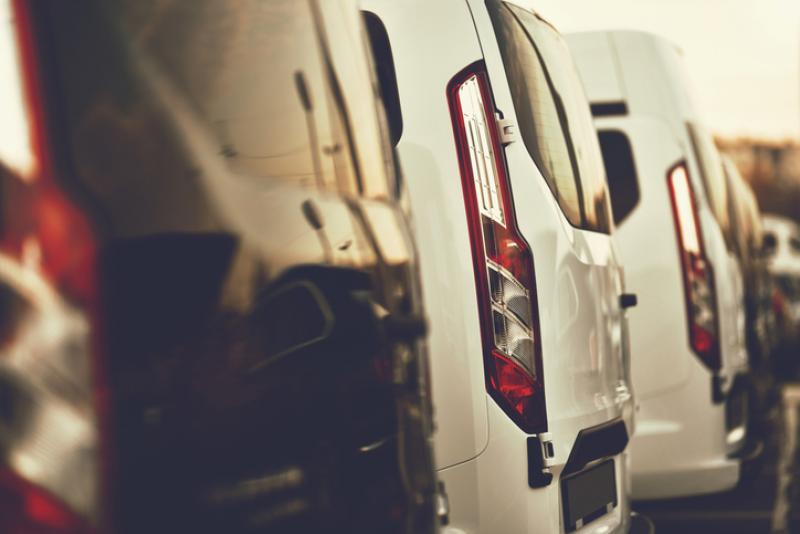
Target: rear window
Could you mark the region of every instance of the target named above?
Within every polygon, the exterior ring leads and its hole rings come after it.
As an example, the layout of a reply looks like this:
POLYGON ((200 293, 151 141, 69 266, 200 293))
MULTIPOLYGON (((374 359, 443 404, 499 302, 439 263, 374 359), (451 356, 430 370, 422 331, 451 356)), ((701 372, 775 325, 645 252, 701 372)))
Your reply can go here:
POLYGON ((800 295, 800 283, 793 277, 785 275, 781 275, 776 277, 777 284, 784 296, 792 300, 796 300, 800 295))
POLYGON ((307 3, 294 0, 220 2, 216 0, 165 3, 157 0, 82 1, 45 3, 51 21, 56 59, 77 177, 99 203, 107 207, 115 227, 196 220, 194 227, 206 227, 205 215, 195 176, 201 168, 252 187, 281 185, 381 198, 391 196, 393 169, 385 125, 376 120, 380 97, 369 72, 346 60, 363 36, 358 18, 353 25, 329 24, 322 28, 328 12, 337 10, 337 3, 321 3, 319 14, 307 3), (320 29, 326 30, 328 41, 319 41, 320 29), (385 146, 374 146, 383 139, 385 146))
POLYGON ((567 219, 574 225, 588 230, 610 232, 610 210, 604 170, 588 103, 580 80, 565 42, 551 26, 529 11, 497 0, 487 0, 487 5, 494 25, 524 144, 551 189, 567 219))
POLYGON ((722 230, 729 248, 732 248, 732 240, 730 224, 730 215, 728 209, 728 191, 723 168, 722 160, 712 138, 711 134, 698 124, 686 123, 692 145, 698 164, 705 192, 712 211, 722 230))
POLYGON ((800 238, 796 237, 791 237, 789 240, 789 246, 791 250, 791 252, 796 254, 800 254, 800 238))
POLYGON ((777 239, 774 233, 768 232, 763 233, 762 246, 762 251, 765 256, 769 257, 775 255, 777 251, 777 239))
POLYGON ((740 184, 741 179, 736 172, 731 163, 723 161, 723 170, 728 192, 728 203, 729 225, 733 244, 735 251, 740 259, 743 259, 747 253, 747 244, 750 239, 749 236, 752 230, 747 217, 743 189, 744 185, 740 184))
POLYGON ((638 204, 640 199, 640 193, 634 158, 630 142, 626 135, 619 131, 608 130, 600 131, 598 135, 603 157, 615 224, 619 224, 627 218, 638 204))

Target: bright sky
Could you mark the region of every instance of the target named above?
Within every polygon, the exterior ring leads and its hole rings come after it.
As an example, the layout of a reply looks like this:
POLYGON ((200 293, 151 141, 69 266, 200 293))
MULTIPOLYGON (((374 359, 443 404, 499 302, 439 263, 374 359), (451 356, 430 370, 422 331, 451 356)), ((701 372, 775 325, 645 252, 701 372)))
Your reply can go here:
POLYGON ((697 100, 711 129, 724 136, 746 135, 774 139, 792 138, 800 141, 800 0, 516 0, 531 6, 563 32, 609 29, 639 29, 660 34, 670 39, 684 50, 688 69, 694 83, 697 100))

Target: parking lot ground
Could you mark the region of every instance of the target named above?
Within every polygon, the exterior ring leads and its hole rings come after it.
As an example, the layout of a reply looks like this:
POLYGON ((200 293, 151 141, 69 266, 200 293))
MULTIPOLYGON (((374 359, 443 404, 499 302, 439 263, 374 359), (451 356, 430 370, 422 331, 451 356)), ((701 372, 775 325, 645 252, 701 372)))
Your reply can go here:
POLYGON ((783 385, 782 401, 770 415, 771 430, 766 437, 765 449, 759 470, 732 491, 716 495, 656 502, 642 502, 634 504, 634 508, 652 518, 658 534, 724 533, 729 534, 800 533, 800 427, 800 382, 783 385))

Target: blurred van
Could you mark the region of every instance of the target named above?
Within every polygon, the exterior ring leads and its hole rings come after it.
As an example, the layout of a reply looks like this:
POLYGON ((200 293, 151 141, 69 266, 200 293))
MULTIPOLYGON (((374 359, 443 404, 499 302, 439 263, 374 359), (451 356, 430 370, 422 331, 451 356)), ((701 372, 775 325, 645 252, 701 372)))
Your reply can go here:
POLYGON ((748 348, 751 358, 762 360, 767 358, 772 347, 769 337, 770 325, 769 325, 771 286, 764 247, 764 234, 760 209, 753 190, 741 175, 735 164, 728 156, 724 156, 723 160, 729 191, 729 211, 732 217, 732 233, 734 237, 734 249, 739 260, 742 271, 744 286, 748 348))
POLYGON ((0 533, 56 534, 173 532, 232 533, 380 532, 410 534, 435 532, 435 482, 430 444, 431 423, 414 244, 398 200, 394 164, 358 10, 350 0, 191 1, 121 0, 0 0, 0 287, 0 533))
POLYGON ((633 492, 634 499, 666 498, 716 492, 734 488, 740 477, 740 455, 746 452, 746 389, 734 386, 749 367, 744 331, 743 284, 739 263, 734 251, 726 181, 719 153, 692 100, 680 49, 656 35, 629 31, 578 33, 567 37, 587 90, 604 157, 621 255, 630 287, 639 295, 640 309, 631 318, 632 371, 637 400, 637 430, 631 445, 633 492))
POLYGON ((767 259, 770 272, 775 276, 786 275, 792 277, 800 277, 800 225, 790 218, 774 214, 766 213, 762 217, 763 233, 763 254, 767 259))
POLYGON ((774 284, 773 306, 779 327, 782 360, 788 357, 795 362, 789 367, 796 367, 796 356, 794 352, 800 339, 800 227, 794 220, 780 215, 765 213, 762 218, 763 228, 763 254, 768 263, 768 269, 774 284))
POLYGON ((395 145, 408 189, 420 255, 424 302, 429 313, 433 395, 437 426, 435 438, 436 464, 450 503, 448 533, 627 532, 630 524, 626 447, 633 428, 625 308, 635 304, 635 296, 627 294, 612 232, 613 226, 603 165, 585 94, 566 45, 559 33, 534 12, 500 0, 363 0, 365 13, 395 145))
POLYGON ((773 307, 773 284, 769 274, 763 248, 763 233, 760 210, 754 192, 742 176, 730 156, 722 156, 729 193, 729 209, 731 220, 734 250, 741 266, 744 291, 745 332, 749 357, 749 372, 743 385, 747 388, 748 400, 748 418, 750 436, 764 436, 770 429, 769 413, 779 399, 774 373, 775 355, 775 321, 773 307))

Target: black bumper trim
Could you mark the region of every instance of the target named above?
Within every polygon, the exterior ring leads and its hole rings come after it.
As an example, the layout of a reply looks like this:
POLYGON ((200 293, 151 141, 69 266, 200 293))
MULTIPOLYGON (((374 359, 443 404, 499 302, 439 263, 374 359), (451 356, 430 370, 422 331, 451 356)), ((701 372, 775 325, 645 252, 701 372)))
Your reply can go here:
POLYGON ((624 421, 620 418, 615 419, 580 431, 565 466, 562 476, 577 472, 584 468, 588 463, 615 456, 624 451, 629 441, 629 437, 624 421))
POLYGON ((723 390, 724 380, 720 375, 714 374, 712 377, 712 402, 717 405, 725 402, 727 395, 723 390))
POLYGON ((544 461, 542 453, 542 446, 538 436, 532 436, 527 438, 528 466, 528 477, 529 487, 534 488, 539 488, 548 486, 553 481, 553 476, 549 469, 544 465, 544 461))

